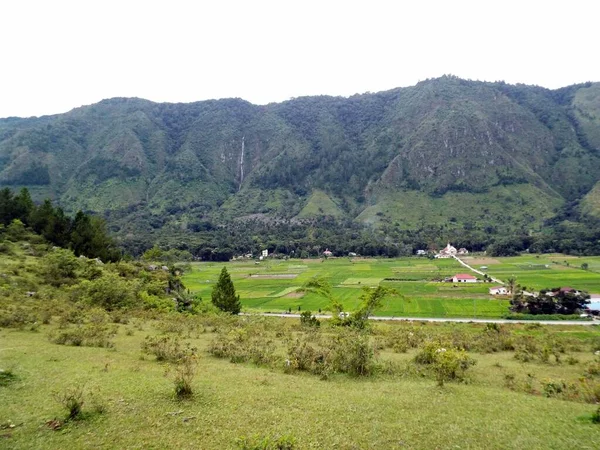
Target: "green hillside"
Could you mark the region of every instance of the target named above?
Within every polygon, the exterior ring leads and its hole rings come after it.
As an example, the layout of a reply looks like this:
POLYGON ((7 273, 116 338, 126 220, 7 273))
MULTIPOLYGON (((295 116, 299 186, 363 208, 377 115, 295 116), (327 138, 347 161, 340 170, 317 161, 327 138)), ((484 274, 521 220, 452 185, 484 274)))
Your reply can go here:
MULTIPOLYGON (((412 230, 427 224, 449 224, 457 229, 469 226, 502 228, 504 235, 538 230, 559 208, 582 200, 600 179, 600 84, 590 83, 554 90, 531 86, 467 81, 449 75, 410 87, 348 97, 304 97, 261 107, 236 98, 184 104, 155 103, 137 98, 115 98, 59 115, 25 119, 0 119, 0 186, 28 187, 36 201, 49 197, 69 212, 83 210, 104 215, 112 229, 125 241, 137 239, 155 240, 157 235, 195 233, 200 228, 230 227, 235 220, 258 220, 262 223, 308 222, 336 219, 347 229, 355 223, 378 227, 395 224, 412 230)), ((590 212, 590 194, 583 202, 582 213, 590 212)))

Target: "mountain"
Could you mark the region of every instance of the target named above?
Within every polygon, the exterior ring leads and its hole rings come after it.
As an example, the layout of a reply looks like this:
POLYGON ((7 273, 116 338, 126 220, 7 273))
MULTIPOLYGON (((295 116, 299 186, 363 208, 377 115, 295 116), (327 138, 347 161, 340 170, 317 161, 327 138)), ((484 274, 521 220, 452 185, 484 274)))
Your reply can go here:
POLYGON ((493 229, 508 235, 512 229, 534 234, 563 205, 580 202, 582 211, 600 216, 600 127, 600 83, 587 83, 554 90, 533 86, 478 82, 448 76, 420 82, 416 86, 348 97, 303 97, 259 107, 237 98, 183 104, 157 103, 135 98, 115 98, 53 116, 0 119, 0 186, 28 187, 35 199, 49 197, 70 212, 80 209, 105 215, 114 231, 123 237, 148 233, 190 232, 243 220, 299 223, 327 219, 369 225, 371 230, 423 228, 423 224, 453 224, 457 228, 493 229))

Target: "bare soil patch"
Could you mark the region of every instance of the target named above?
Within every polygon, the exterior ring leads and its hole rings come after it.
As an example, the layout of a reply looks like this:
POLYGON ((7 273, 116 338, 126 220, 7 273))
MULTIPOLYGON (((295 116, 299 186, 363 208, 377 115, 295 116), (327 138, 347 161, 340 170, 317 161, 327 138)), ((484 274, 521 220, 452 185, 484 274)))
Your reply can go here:
POLYGON ((254 274, 250 276, 251 278, 264 279, 293 279, 295 278, 299 275, 295 273, 290 273, 292 274, 254 274))
POLYGON ((461 258, 464 262, 470 265, 487 265, 500 264, 502 263, 498 260, 493 258, 485 257, 464 257, 466 258, 461 258))
POLYGON ((283 298, 301 298, 306 294, 303 292, 292 292, 283 296, 283 298))

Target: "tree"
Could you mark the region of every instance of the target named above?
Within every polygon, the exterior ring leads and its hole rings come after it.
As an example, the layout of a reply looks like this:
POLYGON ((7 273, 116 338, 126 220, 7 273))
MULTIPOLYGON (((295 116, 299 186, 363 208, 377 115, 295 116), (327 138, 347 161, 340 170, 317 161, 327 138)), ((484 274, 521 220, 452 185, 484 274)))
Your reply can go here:
POLYGON ((507 290, 509 294, 514 295, 516 294, 516 286, 517 288, 516 278, 513 276, 508 278, 506 284, 507 290))
POLYGON ((212 292, 212 303, 221 310, 233 314, 238 314, 241 310, 241 304, 239 295, 236 295, 235 289, 226 267, 223 267, 219 277, 219 279, 212 292))

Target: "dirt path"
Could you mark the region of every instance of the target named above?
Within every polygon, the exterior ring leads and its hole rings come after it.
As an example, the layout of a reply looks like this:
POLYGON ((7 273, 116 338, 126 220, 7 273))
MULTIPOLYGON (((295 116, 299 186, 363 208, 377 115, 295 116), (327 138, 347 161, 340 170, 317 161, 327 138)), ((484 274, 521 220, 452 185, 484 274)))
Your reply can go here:
MULTIPOLYGON (((453 258, 457 261, 463 266, 474 272, 483 276, 485 275, 485 273, 476 269, 475 269, 463 261, 458 257, 457 256, 453 256, 453 258)), ((504 283, 502 280, 492 277, 490 277, 491 280, 496 283, 504 285, 504 283)))

